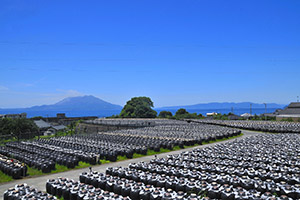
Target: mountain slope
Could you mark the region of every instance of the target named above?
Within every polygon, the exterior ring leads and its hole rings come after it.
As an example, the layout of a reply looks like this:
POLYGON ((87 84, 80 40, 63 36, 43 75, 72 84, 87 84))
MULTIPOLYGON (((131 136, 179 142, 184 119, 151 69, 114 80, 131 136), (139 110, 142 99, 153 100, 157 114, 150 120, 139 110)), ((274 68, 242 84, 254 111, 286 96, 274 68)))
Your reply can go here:
POLYGON ((69 117, 89 116, 93 116, 104 117, 119 114, 122 108, 121 106, 109 103, 93 96, 81 96, 77 97, 72 97, 66 98, 54 104, 50 105, 35 106, 28 108, 18 108, 4 109, 0 109, 0 114, 6 114, 10 113, 10 114, 26 112, 28 117, 40 116, 47 117, 54 117, 58 113, 65 113, 69 117))
MULTIPOLYGON (((223 103, 216 102, 212 103, 207 103, 191 105, 179 106, 174 106, 158 108, 159 110, 166 109, 164 110, 173 109, 178 109, 182 108, 189 109, 231 109, 232 107, 235 109, 246 108, 250 108, 250 104, 252 104, 252 108, 265 108, 265 106, 264 104, 260 104, 249 102, 234 103, 232 102, 225 102, 223 103)), ((287 105, 271 103, 267 103, 267 108, 282 108, 286 106, 287 105)))
POLYGON ((66 98, 52 105, 49 105, 35 106, 27 109, 32 110, 56 110, 69 111, 74 110, 79 111, 83 111, 98 110, 96 111, 105 110, 118 110, 122 109, 122 107, 118 105, 112 104, 95 97, 90 95, 91 96, 86 96, 72 97, 66 98))

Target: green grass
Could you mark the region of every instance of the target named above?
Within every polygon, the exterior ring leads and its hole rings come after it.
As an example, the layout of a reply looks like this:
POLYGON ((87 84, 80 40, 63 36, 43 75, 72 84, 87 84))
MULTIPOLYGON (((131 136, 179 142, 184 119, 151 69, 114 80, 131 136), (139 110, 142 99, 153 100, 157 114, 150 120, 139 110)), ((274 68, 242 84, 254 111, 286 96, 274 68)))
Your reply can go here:
POLYGON ((42 173, 42 171, 35 168, 29 167, 27 165, 27 173, 30 177, 33 176, 40 176, 45 174, 46 173, 42 173))
MULTIPOLYGON (((193 145, 184 145, 184 148, 190 148, 194 147, 199 146, 199 144, 195 144, 193 145)), ((203 144, 203 143, 202 142, 202 144, 203 144)))
POLYGON ((101 164, 106 164, 112 162, 108 160, 103 160, 105 159, 101 160, 100 159, 101 164))
POLYGON ((117 156, 117 163, 119 161, 123 161, 129 159, 125 156, 119 156, 121 155, 117 156))
POLYGON ((146 155, 135 153, 133 154, 133 158, 138 158, 146 156, 146 155))
POLYGON ((1 171, 0 172, 0 183, 3 183, 8 182, 13 180, 14 179, 10 176, 5 174, 1 171))
POLYGON ((174 146, 173 149, 174 151, 182 149, 178 146, 174 146))
MULTIPOLYGON (((42 173, 42 171, 35 168, 30 167, 26 166, 28 167, 27 175, 28 173, 29 177, 45 175, 56 173, 64 172, 67 171, 72 170, 72 169, 67 167, 63 165, 56 164, 55 166, 55 170, 50 171, 52 172, 46 173, 42 173)), ((77 166, 76 165, 74 169, 78 169, 90 167, 91 165, 91 164, 84 162, 80 161, 78 165, 77 166)), ((107 162, 105 163, 107 163, 111 162, 109 161, 107 162)))
POLYGON ((217 142, 225 141, 230 139, 234 139, 240 137, 244 135, 242 132, 240 135, 239 133, 239 135, 226 138, 214 140, 208 142, 204 142, 201 144, 205 145, 203 144, 209 144, 217 142))
MULTIPOLYGON (((162 149, 161 147, 159 152, 157 152, 153 150, 148 149, 147 154, 145 155, 140 154, 136 153, 133 154, 133 158, 138 158, 146 156, 154 155, 158 154, 165 153, 182 149, 178 146, 174 146, 172 150, 163 148, 162 149)), ((213 143, 227 140, 232 139, 234 139, 242 136, 244 134, 242 133, 239 135, 227 138, 219 139, 207 142, 203 142, 202 145, 206 144, 210 144, 213 143)), ((118 156, 117 159, 117 161, 121 161, 129 159, 125 156, 118 156)), ((190 148, 195 147, 200 145, 198 144, 194 144, 196 145, 188 145, 190 146, 184 145, 184 148, 190 148)))
POLYGON ((84 162, 80 161, 77 167, 76 165, 75 168, 76 169, 86 168, 91 166, 91 164, 84 162))
POLYGON ((17 140, 14 136, 13 138, 7 139, 0 139, 0 146, 4 146, 6 143, 11 142, 17 141, 17 140))
MULTIPOLYGON (((67 167, 62 165, 56 164, 55 167, 56 169, 51 171, 50 173, 42 173, 42 171, 35 168, 29 167, 27 165, 28 169, 27 173, 29 176, 27 177, 32 177, 46 175, 51 174, 73 170, 68 168, 67 167)), ((172 150, 163 148, 160 148, 160 151, 158 152, 148 149, 147 154, 145 155, 135 153, 133 154, 133 158, 140 158, 146 156, 154 155, 178 150, 182 149, 178 146, 174 146, 172 150)), ((8 182, 13 180, 13 178, 12 177, 5 174, 1 171, 0 172, 0 183, 3 183, 8 182)), ((216 140, 207 142, 203 142, 202 145, 207 144, 224 141, 226 140, 233 139, 240 137, 244 134, 242 133, 239 135, 235 136, 216 140)), ((90 164, 85 162, 80 161, 78 165, 73 169, 78 169, 85 168, 92 166, 94 166, 90 164)), ((125 156, 118 156, 117 158, 117 162, 120 161, 128 160, 129 159, 125 156)), ((104 160, 100 160, 101 164, 106 164, 111 162, 107 160, 102 159, 104 160)), ((184 148, 189 148, 199 146, 199 144, 194 144, 196 145, 188 146, 184 146, 184 148)))

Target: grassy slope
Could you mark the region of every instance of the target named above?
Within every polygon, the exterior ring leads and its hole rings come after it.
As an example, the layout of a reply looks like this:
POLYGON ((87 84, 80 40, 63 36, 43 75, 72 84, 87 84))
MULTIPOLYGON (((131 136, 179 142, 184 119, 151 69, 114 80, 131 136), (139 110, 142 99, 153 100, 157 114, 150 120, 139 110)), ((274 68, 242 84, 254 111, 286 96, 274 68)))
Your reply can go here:
MULTIPOLYGON (((62 172, 72 170, 62 165, 56 164, 55 167, 57 168, 49 173, 42 173, 42 171, 34 168, 28 167, 28 175, 30 175, 26 177, 31 177, 44 175, 62 172)), ((138 158, 146 156, 159 154, 173 151, 181 149, 179 146, 175 146, 172 150, 161 148, 159 152, 156 152, 152 150, 148 150, 146 155, 145 155, 134 153, 133 158, 138 158)), ((13 180, 13 178, 12 177, 5 174, 1 171, 0 172, 0 183, 3 183, 8 182, 13 180)), ((213 141, 201 143, 204 145, 205 144, 209 144, 213 143, 237 138, 243 135, 242 132, 240 135, 227 138, 220 139, 213 141)), ((92 166, 88 163, 87 163, 80 161, 78 166, 75 167, 75 169, 86 168, 90 166, 92 166)), ((129 159, 125 156, 118 156, 116 161, 121 161, 129 159)), ((103 164, 110 163, 110 161, 106 160, 100 160, 102 165, 103 164)), ((197 146, 199 146, 197 143, 196 145, 190 146, 184 146, 184 148, 189 148, 197 146)))
POLYGON ((8 182, 13 180, 14 179, 10 176, 5 174, 1 171, 0 172, 0 183, 3 183, 8 182))

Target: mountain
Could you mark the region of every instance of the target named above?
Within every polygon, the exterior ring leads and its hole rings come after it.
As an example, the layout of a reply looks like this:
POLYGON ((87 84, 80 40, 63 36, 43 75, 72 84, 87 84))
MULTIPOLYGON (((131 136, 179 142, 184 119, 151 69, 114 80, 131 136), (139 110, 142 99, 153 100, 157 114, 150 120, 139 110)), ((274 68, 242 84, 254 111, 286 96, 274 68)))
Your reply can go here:
MULTIPOLYGON (((58 113, 65 113, 67 117, 92 116, 105 117, 118 114, 121 112, 122 107, 118 105, 112 104, 90 95, 91 96, 86 96, 72 97, 66 98, 54 104, 50 105, 35 106, 28 108, 2 109, 0 109, 0 114, 10 114, 26 112, 28 117, 40 116, 47 117, 54 117, 58 113)), ((181 108, 185 108, 189 112, 193 113, 194 112, 204 114, 211 112, 227 113, 231 112, 231 108, 233 108, 235 114, 242 114, 250 111, 250 103, 252 104, 252 113, 260 114, 265 112, 265 105, 261 104, 253 103, 249 102, 235 103, 229 102, 221 103, 216 102, 212 103, 207 103, 191 105, 179 106, 171 106, 167 107, 155 108, 155 110, 159 112, 163 110, 167 110, 172 112, 174 114, 177 110, 181 108)), ((271 103, 267 103, 267 112, 271 113, 272 112, 279 108, 284 108, 286 105, 271 103)))
MULTIPOLYGON (((214 103, 205 103, 192 105, 178 106, 174 106, 158 108, 157 109, 161 110, 166 109, 164 110, 172 109, 170 110, 178 109, 182 108, 195 110, 198 109, 232 109, 230 108, 239 109, 245 109, 250 108, 250 104, 252 104, 252 108, 265 108, 265 105, 263 104, 254 103, 250 102, 243 102, 239 103, 229 102, 225 102, 221 103, 217 102, 212 102, 214 103)), ((272 103, 267 103, 267 108, 282 108, 286 106, 287 105, 272 103)))
POLYGON ((72 97, 66 98, 52 105, 49 105, 35 106, 27 109, 34 110, 57 110, 72 111, 74 110, 78 111, 82 111, 99 110, 97 111, 106 110, 118 110, 122 109, 122 107, 118 105, 112 104, 95 97, 91 95, 87 96, 72 97))
MULTIPOLYGON (((171 106, 167 107, 155 108, 155 109, 158 113, 161 111, 166 110, 172 112, 174 115, 178 109, 183 108, 187 110, 187 111, 191 113, 195 113, 205 115, 208 113, 217 112, 217 113, 226 114, 233 111, 234 114, 239 115, 246 113, 250 113, 250 104, 252 104, 252 114, 256 114, 259 115, 265 113, 265 105, 256 103, 246 102, 237 103, 227 102, 221 103, 215 102, 213 103, 205 103, 192 105, 178 106, 171 106)), ((267 103, 267 113, 271 113, 275 112, 275 110, 284 108, 287 105, 271 103, 267 103)))
POLYGON ((17 113, 26 112, 28 117, 41 116, 54 116, 58 113, 66 113, 66 117, 85 116, 97 116, 101 117, 114 115, 119 114, 122 108, 121 106, 109 103, 93 96, 89 95, 90 96, 84 96, 72 97, 66 98, 54 104, 50 105, 35 106, 28 108, 3 109, 0 109, 0 113, 17 113))

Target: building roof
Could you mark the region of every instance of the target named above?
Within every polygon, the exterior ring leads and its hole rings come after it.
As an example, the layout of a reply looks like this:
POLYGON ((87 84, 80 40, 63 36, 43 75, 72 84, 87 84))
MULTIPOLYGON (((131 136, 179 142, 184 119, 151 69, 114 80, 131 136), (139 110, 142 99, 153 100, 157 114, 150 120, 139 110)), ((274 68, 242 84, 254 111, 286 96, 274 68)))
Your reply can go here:
POLYGON ((261 116, 274 117, 278 116, 276 115, 278 114, 270 113, 263 113, 265 114, 261 114, 261 116))
POLYGON ((34 122, 38 127, 39 128, 41 129, 46 128, 52 128, 56 130, 62 130, 67 128, 66 126, 62 125, 52 125, 49 123, 42 120, 34 120, 34 122))
POLYGON ((38 127, 38 128, 42 129, 43 128, 50 128, 51 126, 52 125, 48 123, 40 119, 41 120, 34 120, 34 122, 38 127))
POLYGON ((300 102, 293 102, 289 104, 288 108, 300 108, 300 102))
POLYGON ((52 128, 54 128, 56 130, 61 130, 66 129, 66 126, 62 125, 58 125, 56 126, 52 126, 52 128))
POLYGON ((300 118, 300 114, 295 114, 291 115, 277 115, 277 117, 288 118, 300 118))
POLYGON ((230 116, 229 114, 228 119, 233 120, 237 119, 241 119, 241 116, 233 114, 231 115, 230 116))
POLYGON ((252 117, 254 115, 247 113, 245 113, 240 116, 242 117, 252 117))
POLYGON ((293 102, 289 104, 288 107, 287 106, 284 110, 280 111, 279 110, 279 115, 300 115, 300 102, 293 102))

